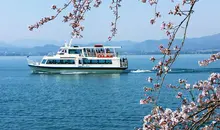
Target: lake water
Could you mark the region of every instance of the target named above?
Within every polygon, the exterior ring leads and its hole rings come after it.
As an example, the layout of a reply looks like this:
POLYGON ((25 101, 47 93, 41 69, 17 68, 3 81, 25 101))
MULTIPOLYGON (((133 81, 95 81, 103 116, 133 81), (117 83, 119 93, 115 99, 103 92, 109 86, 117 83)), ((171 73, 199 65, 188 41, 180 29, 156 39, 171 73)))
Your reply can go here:
MULTIPOLYGON (((62 74, 32 74, 27 65, 26 57, 0 57, 0 126, 1 130, 6 129, 39 130, 45 129, 50 130, 60 129, 87 130, 131 130, 142 125, 142 120, 145 115, 150 112, 151 106, 149 105, 140 105, 138 101, 144 96, 143 87, 149 85, 146 79, 149 76, 155 76, 155 73, 150 71, 153 65, 149 60, 150 56, 127 56, 129 63, 129 68, 132 72, 120 74, 74 74, 70 75, 62 74)), ((166 83, 176 83, 179 78, 188 79, 188 83, 194 83, 200 79, 207 79, 209 74, 212 72, 220 72, 220 62, 213 63, 207 68, 200 68, 197 63, 198 60, 206 59, 210 55, 182 55, 174 65, 171 74, 168 75, 166 83)), ((160 103, 164 106, 174 108, 178 105, 178 100, 174 98, 176 91, 164 87, 161 92, 160 103)), ((32 57, 36 59, 40 59, 40 57, 32 57)))

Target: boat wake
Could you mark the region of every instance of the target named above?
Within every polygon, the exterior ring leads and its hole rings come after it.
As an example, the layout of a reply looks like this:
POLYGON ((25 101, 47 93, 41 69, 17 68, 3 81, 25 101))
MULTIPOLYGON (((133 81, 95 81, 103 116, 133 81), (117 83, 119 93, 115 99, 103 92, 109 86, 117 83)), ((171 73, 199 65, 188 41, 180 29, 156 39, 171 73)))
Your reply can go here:
POLYGON ((135 70, 132 70, 129 72, 134 73, 151 73, 153 71, 149 70, 146 70, 139 69, 135 70))
MULTIPOLYGON (((200 68, 194 69, 180 68, 174 68, 170 70, 169 73, 207 73, 220 72, 220 68, 200 68)), ((153 70, 147 70, 141 69, 138 69, 134 70, 129 70, 130 73, 154 73, 157 71, 153 70)))

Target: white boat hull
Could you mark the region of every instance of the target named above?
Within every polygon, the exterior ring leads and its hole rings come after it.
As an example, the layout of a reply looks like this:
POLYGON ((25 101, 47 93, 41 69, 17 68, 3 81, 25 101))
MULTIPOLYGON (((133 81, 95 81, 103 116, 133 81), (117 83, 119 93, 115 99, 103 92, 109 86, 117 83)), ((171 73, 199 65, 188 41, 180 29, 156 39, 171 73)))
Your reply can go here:
POLYGON ((113 67, 100 68, 96 67, 48 67, 33 65, 29 65, 29 66, 32 70, 33 73, 53 73, 66 74, 77 73, 75 74, 80 73, 122 73, 127 71, 124 71, 128 68, 118 67, 119 68, 113 67))

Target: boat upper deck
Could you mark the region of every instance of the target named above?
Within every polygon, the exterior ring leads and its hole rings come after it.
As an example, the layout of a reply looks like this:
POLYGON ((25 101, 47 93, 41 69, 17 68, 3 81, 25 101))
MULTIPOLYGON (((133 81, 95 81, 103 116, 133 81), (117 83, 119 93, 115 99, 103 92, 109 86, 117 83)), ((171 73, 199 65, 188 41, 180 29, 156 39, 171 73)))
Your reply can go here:
POLYGON ((97 45, 87 47, 73 46, 69 44, 65 44, 65 46, 61 47, 60 48, 60 49, 55 56, 56 57, 82 57, 99 58, 117 58, 118 56, 118 52, 115 50, 122 48, 119 46, 104 46, 101 44, 95 44, 97 45))

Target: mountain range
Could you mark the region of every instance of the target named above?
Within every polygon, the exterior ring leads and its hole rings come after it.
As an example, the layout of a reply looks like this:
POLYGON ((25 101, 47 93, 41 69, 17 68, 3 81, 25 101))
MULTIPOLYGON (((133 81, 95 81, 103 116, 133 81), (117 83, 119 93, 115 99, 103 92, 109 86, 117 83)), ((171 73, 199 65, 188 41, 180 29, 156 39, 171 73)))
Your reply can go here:
MULTIPOLYGON (((56 52, 63 43, 58 41, 50 40, 34 40, 30 39, 28 40, 21 40, 8 43, 1 41, 0 42, 0 55, 44 55, 52 52, 56 52)), ((158 48, 159 44, 165 44, 169 41, 166 39, 162 39, 160 40, 148 40, 140 42, 135 42, 127 40, 128 41, 114 41, 106 42, 102 43, 105 45, 116 46, 122 46, 122 50, 121 48, 120 51, 122 54, 150 54, 154 53, 155 54, 159 53, 158 48)), ((216 34, 214 35, 196 38, 190 38, 186 39, 184 47, 182 53, 212 53, 220 51, 220 34, 216 34)), ((77 45, 84 46, 92 46, 96 43, 90 43, 86 44, 79 44, 77 45)), ((173 44, 179 44, 181 43, 181 39, 176 39, 173 44)))

